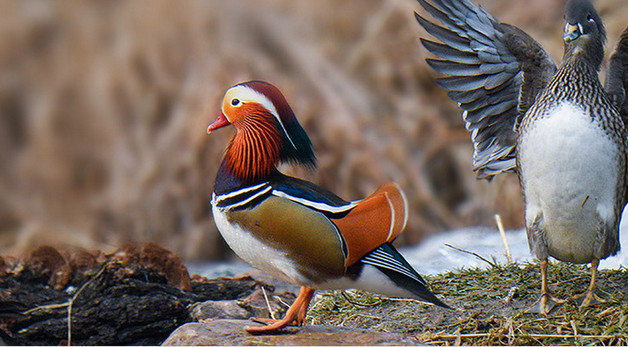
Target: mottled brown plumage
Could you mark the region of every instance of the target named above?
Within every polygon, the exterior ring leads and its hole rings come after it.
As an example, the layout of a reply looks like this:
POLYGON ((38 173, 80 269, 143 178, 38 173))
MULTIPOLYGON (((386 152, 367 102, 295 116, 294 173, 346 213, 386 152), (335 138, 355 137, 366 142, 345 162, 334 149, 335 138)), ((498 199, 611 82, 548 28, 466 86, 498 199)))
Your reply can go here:
POLYGON ((602 61, 606 33, 600 17, 589 0, 569 0, 565 6, 564 55, 558 67, 538 43, 520 29, 500 22, 481 8, 466 0, 418 0, 423 7, 445 26, 441 28, 416 14, 418 22, 443 44, 422 39, 423 45, 442 60, 427 59, 431 67, 447 76, 437 79, 464 111, 463 117, 472 133, 474 148, 474 168, 480 178, 490 178, 502 172, 513 171, 518 173, 526 202, 526 229, 531 250, 541 260, 542 288, 537 310, 546 314, 551 308, 551 301, 562 302, 553 298, 547 285, 547 258, 551 256, 562 261, 592 264, 591 284, 584 294, 583 306, 593 302, 598 261, 619 252, 619 224, 623 208, 627 201, 628 176, 626 167, 628 160, 625 95, 628 84, 628 32, 624 32, 611 59, 606 91, 601 85, 598 75, 602 61))

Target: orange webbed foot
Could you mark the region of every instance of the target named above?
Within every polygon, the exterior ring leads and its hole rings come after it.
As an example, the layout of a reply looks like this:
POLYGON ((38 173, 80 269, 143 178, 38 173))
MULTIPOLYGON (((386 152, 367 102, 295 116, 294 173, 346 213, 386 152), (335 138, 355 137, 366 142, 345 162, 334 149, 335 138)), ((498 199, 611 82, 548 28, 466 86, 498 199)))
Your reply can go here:
POLYGON ((284 318, 280 320, 257 318, 253 319, 253 321, 264 324, 268 324, 269 325, 261 326, 249 327, 245 329, 248 333, 255 334, 269 334, 276 333, 281 329, 288 326, 300 326, 304 324, 307 311, 309 304, 314 293, 314 289, 302 286, 299 295, 293 304, 288 310, 284 318))

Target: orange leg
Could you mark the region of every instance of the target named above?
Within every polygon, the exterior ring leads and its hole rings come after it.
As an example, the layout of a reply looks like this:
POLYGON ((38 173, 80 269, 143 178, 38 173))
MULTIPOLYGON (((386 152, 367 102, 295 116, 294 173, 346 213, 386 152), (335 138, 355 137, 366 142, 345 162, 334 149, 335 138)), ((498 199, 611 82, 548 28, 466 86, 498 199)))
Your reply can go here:
POLYGON ((255 321, 264 323, 268 322, 272 324, 260 327, 252 327, 246 328, 246 331, 252 334, 257 334, 272 333, 287 326, 301 326, 305 321, 305 319, 309 305, 315 290, 312 288, 302 286, 299 294, 293 305, 288 310, 284 318, 280 320, 255 320, 255 321))
POLYGON ((541 295, 539 299, 535 302, 533 306, 527 309, 527 312, 541 313, 547 315, 552 309, 556 304, 561 304, 567 301, 565 300, 561 300, 554 297, 549 289, 547 281, 547 271, 548 263, 547 259, 543 259, 540 261, 541 269, 541 275, 542 279, 541 290, 541 295))
POLYGON ((590 284, 588 288, 584 293, 573 296, 576 301, 581 301, 580 308, 584 307, 598 303, 606 302, 598 297, 595 293, 596 281, 597 275, 597 271, 599 264, 599 259, 593 259, 591 263, 591 279, 590 284))

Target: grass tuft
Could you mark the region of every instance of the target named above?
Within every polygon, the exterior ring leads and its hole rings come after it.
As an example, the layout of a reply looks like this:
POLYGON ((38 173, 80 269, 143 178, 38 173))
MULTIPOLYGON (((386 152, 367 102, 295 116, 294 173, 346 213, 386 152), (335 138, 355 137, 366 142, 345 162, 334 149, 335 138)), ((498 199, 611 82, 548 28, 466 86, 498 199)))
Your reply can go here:
MULTIPOLYGON (((342 295, 342 291, 327 292, 319 295, 308 313, 309 323, 357 327, 389 332, 400 332, 429 345, 544 345, 552 344, 569 345, 628 345, 628 269, 610 270, 600 270, 597 284, 597 292, 606 302, 581 309, 573 300, 558 306, 547 316, 525 312, 540 295, 540 271, 537 263, 497 265, 487 269, 459 269, 427 278, 433 291, 456 310, 448 310, 424 304, 414 300, 388 298, 360 291, 347 291, 349 301, 342 295)), ((586 266, 561 263, 550 263, 549 270, 550 288, 558 298, 571 298, 585 290, 590 279, 590 268, 586 266)))

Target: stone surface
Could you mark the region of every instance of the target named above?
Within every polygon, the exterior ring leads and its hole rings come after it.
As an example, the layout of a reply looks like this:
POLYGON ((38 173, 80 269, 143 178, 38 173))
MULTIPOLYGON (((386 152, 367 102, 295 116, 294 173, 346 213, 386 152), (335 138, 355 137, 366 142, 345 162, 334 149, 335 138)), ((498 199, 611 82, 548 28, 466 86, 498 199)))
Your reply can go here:
POLYGON ((216 301, 210 300, 208 301, 196 303, 189 308, 190 314, 193 320, 198 321, 210 319, 222 319, 226 318, 239 319, 246 319, 252 317, 253 314, 240 306, 236 300, 226 300, 216 301))
POLYGON ((258 323, 246 320, 214 320, 200 323, 188 323, 178 328, 164 341, 163 345, 298 345, 420 345, 418 341, 406 337, 401 334, 371 331, 359 329, 316 325, 308 325, 301 327, 293 327, 285 329, 280 334, 270 335, 251 335, 243 329, 258 323))
MULTIPOLYGON (((258 288, 247 297, 238 301, 238 305, 244 309, 252 313, 253 316, 259 318, 271 318, 278 319, 283 317, 296 298, 296 294, 289 292, 284 292, 280 294, 276 294, 271 291, 258 288)), ((240 317, 232 317, 236 319, 240 317)))

